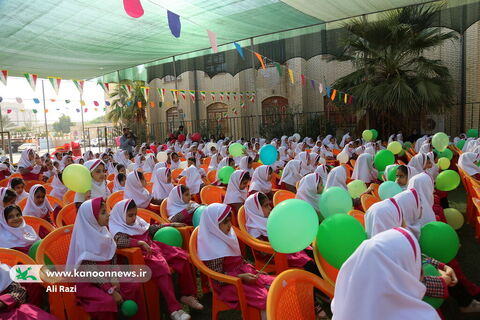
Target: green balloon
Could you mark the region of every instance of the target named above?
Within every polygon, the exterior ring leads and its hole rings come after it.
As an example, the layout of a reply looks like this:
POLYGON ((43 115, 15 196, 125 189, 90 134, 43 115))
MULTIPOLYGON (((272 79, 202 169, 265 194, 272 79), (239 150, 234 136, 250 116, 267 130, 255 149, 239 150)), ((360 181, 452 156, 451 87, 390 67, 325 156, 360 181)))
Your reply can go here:
POLYGON ((232 157, 238 157, 243 155, 245 150, 245 147, 239 143, 234 143, 229 146, 229 152, 232 157))
POLYGON ((317 236, 317 247, 320 253, 329 264, 338 269, 340 269, 343 264, 351 255, 363 241, 367 239, 367 235, 362 225, 354 217, 344 214, 336 214, 325 219, 319 226, 317 236))
POLYGON ((428 256, 445 263, 449 263, 457 255, 460 245, 458 236, 455 230, 449 225, 442 222, 435 221, 426 224, 421 229, 420 237, 419 241, 422 253, 426 254, 428 256))
POLYGON ((398 155, 400 157, 404 156, 406 154, 405 150, 402 149, 398 155))
POLYGON ((462 150, 464 146, 466 141, 464 140, 459 140, 456 145, 458 149, 459 148, 461 150, 462 150))
POLYGON ((460 178, 459 174, 455 171, 451 170, 444 170, 436 177, 435 181, 435 185, 436 189, 443 191, 451 191, 455 189, 459 186, 460 182, 460 178))
POLYGON ((194 227, 195 227, 199 226, 200 222, 201 216, 206 208, 208 206, 203 205, 201 206, 199 206, 194 212, 192 219, 192 223, 194 227))
MULTIPOLYGON (((427 296, 424 296, 423 301, 424 301, 429 304, 436 309, 440 308, 444 301, 444 299, 439 298, 435 298, 427 296)), ((423 264, 423 272, 425 276, 440 276, 440 272, 432 265, 427 263, 428 264, 423 264)))
POLYGON ((81 193, 85 193, 91 189, 92 185, 92 180, 90 171, 85 166, 78 164, 71 164, 66 167, 63 171, 62 176, 62 180, 65 186, 69 189, 75 192, 81 193))
POLYGON ((231 176, 235 170, 233 167, 229 166, 225 166, 221 168, 218 174, 218 176, 220 180, 223 184, 228 184, 231 176))
POLYGON ((478 129, 469 129, 467 132, 467 137, 478 138, 479 134, 479 133, 478 129))
POLYGON ((122 303, 121 307, 121 311, 124 316, 129 318, 137 314, 138 310, 138 306, 136 302, 132 300, 126 300, 122 303))
POLYGON ((375 168, 379 171, 384 171, 387 166, 393 164, 395 160, 394 154, 390 151, 385 149, 377 152, 374 159, 375 168))
POLYGON ((352 199, 349 193, 345 190, 339 187, 330 187, 323 192, 320 197, 319 202, 319 207, 321 215, 326 218, 335 214, 343 213, 345 214, 353 208, 353 204, 352 199))
POLYGON ((412 147, 412 143, 408 141, 404 143, 403 146, 404 149, 408 149, 412 147))
POLYGON ((28 255, 34 260, 36 260, 36 253, 38 248, 41 243, 42 240, 40 239, 33 243, 28 252, 28 255))
POLYGON ((318 216, 314 208, 308 203, 299 199, 288 199, 275 206, 268 217, 267 224, 267 234, 271 245, 275 251, 283 253, 295 253, 305 249, 312 243, 317 233, 319 221, 318 216))
POLYGON ((366 185, 363 181, 359 180, 355 180, 348 183, 347 188, 348 188, 348 192, 353 199, 359 198, 361 194, 363 194, 367 189, 366 185))
POLYGON ((372 140, 373 136, 373 132, 370 130, 364 130, 362 133, 362 137, 365 141, 369 141, 372 140))
POLYGON ((372 140, 376 140, 378 136, 378 131, 375 129, 370 129, 370 130, 372 133, 372 140))
POLYGON ((181 234, 180 231, 173 227, 164 227, 160 229, 155 233, 153 240, 164 243, 171 246, 179 247, 181 248, 183 243, 183 239, 181 234))
POLYGON ((388 172, 388 181, 396 181, 396 173, 399 166, 398 165, 394 167, 388 172))
POLYGON ((449 149, 448 148, 441 152, 440 152, 436 149, 433 150, 434 153, 436 153, 438 158, 442 158, 444 157, 450 160, 452 160, 453 156, 453 152, 449 149))
POLYGON ((439 151, 444 151, 447 147, 449 142, 449 138, 448 137, 445 133, 441 132, 439 132, 435 134, 432 139, 432 146, 439 151))

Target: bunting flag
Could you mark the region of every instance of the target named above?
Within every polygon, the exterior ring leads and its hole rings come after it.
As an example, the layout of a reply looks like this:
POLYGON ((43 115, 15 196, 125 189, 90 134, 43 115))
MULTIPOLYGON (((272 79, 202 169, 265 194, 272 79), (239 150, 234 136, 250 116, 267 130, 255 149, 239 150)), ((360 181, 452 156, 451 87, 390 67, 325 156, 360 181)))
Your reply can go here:
POLYGON ((237 92, 233 92, 233 98, 235 102, 237 99, 237 92))
POLYGON ((231 92, 226 92, 226 95, 227 101, 230 101, 230 96, 231 92))
POLYGON ((76 107, 76 112, 79 112, 77 113, 81 112, 81 110, 77 108, 76 107))
POLYGON ((10 114, 12 111, 12 109, 7 109, 7 114, 10 114))
POLYGON ((212 101, 215 101, 216 97, 216 93, 212 91, 210 94, 211 96, 212 101))
POLYGON ((294 81, 294 74, 292 69, 288 69, 289 77, 290 77, 290 81, 293 85, 294 81))
POLYGON ((131 94, 131 90, 132 88, 131 86, 126 84, 122 84, 121 87, 127 94, 130 98, 131 94))
POLYGON ((348 98, 348 94, 345 94, 344 97, 344 103, 347 104, 348 98))
POLYGON ((20 97, 16 97, 16 102, 19 104, 21 104, 23 101, 24 100, 20 97))
POLYGON ((80 100, 80 106, 82 106, 82 107, 86 105, 86 104, 84 100, 80 100))
POLYGON ((160 101, 163 102, 164 102, 165 98, 165 89, 161 88, 157 88, 160 98, 160 101))
POLYGON ((253 91, 250 97, 250 100, 253 104, 255 101, 255 94, 253 91))
POLYGON ((68 98, 66 101, 65 99, 65 103, 68 104, 71 102, 68 98))
POLYGON ((212 49, 214 53, 218 53, 218 49, 217 42, 216 34, 212 31, 211 30, 207 30, 208 35, 212 49))
POLYGON ((266 69, 266 68, 263 56, 256 52, 253 52, 257 58, 260 62, 262 67, 262 69, 266 69))
POLYGON ((105 104, 106 106, 110 106, 111 104, 109 101, 105 101, 105 104))
POLYGON ((44 112, 47 113, 48 113, 49 110, 48 109, 44 109, 44 112))
POLYGON ((58 95, 60 87, 61 81, 62 79, 58 77, 48 77, 48 79, 50 82, 56 94, 57 95, 58 95))
POLYGON ((147 101, 149 100, 149 92, 150 88, 145 86, 143 86, 142 88, 141 86, 141 91, 143 96, 146 102, 147 101))
POLYGON ((351 94, 349 97, 348 104, 352 104, 353 102, 353 97, 351 94))
POLYGON ((232 108, 232 113, 233 111, 234 115, 238 115, 238 113, 236 109, 237 108, 232 108))
POLYGON ((32 109, 32 111, 35 115, 38 111, 37 109, 32 109))
POLYGON ((6 70, 0 70, 0 82, 4 84, 5 86, 7 85, 8 71, 6 70))
POLYGON ((310 80, 310 82, 313 90, 314 88, 315 90, 315 80, 311 79, 313 80, 310 80))
POLYGON ((48 99, 53 103, 56 102, 56 99, 50 98, 52 99, 48 99))
POLYGON ((85 113, 88 112, 88 108, 84 108, 84 111, 85 113))
POLYGON ((244 101, 243 101, 241 102, 240 103, 240 107, 244 109, 246 109, 246 106, 244 101))
POLYGON ((240 93, 240 101, 244 101, 244 93, 240 93))
POLYGON ((97 101, 93 101, 93 104, 98 107, 99 106, 99 102, 97 101))
POLYGON ((167 11, 167 16, 169 27, 171 32, 174 37, 179 38, 181 33, 181 27, 180 16, 168 10, 167 11))
POLYGON ((329 99, 331 96, 331 88, 330 87, 326 87, 326 94, 329 99))
POLYGON ((142 103, 143 102, 139 101, 137 103, 138 108, 141 109, 142 107, 142 103))
POLYGON ((37 90, 36 89, 36 85, 38 76, 36 74, 24 73, 24 76, 27 80, 33 91, 37 90))
POLYGON ((318 90, 319 88, 319 93, 323 93, 323 87, 322 83, 319 83, 318 90))
POLYGON ((33 98, 33 100, 35 104, 39 104, 40 102, 41 101, 37 98, 33 98))
POLYGON ((243 60, 245 60, 244 53, 242 47, 236 42, 234 42, 234 45, 237 51, 243 60))
POLYGON ((305 75, 301 74, 301 83, 303 87, 304 85, 305 87, 306 83, 305 75))
POLYGON ((152 101, 150 101, 149 104, 151 108, 155 108, 155 103, 152 101))
POLYGON ((282 72, 281 65, 279 63, 275 62, 275 66, 280 77, 282 76, 282 72))
POLYGON ((206 92, 204 91, 200 91, 200 93, 202 101, 205 101, 206 99, 206 92))
POLYGON ((134 104, 133 103, 132 101, 127 101, 127 106, 130 107, 134 104))
POLYGON ((195 102, 195 90, 189 90, 189 94, 192 101, 193 102, 195 102))
POLYGON ((74 84, 78 91, 79 91, 80 95, 83 95, 84 82, 86 81, 83 80, 72 80, 74 84))
POLYGON ((96 84, 100 85, 106 94, 109 94, 109 83, 99 82, 96 84))
POLYGON ((172 89, 170 91, 172 95, 172 97, 175 103, 177 102, 175 91, 176 90, 172 89))
POLYGON ((331 96, 331 100, 334 101, 336 96, 337 91, 338 90, 334 89, 332 95, 331 96))
POLYGON ((186 91, 184 90, 179 90, 180 94, 181 94, 183 99, 186 100, 186 91))
POLYGON ((223 101, 224 99, 224 92, 219 92, 220 94, 220 101, 223 101))

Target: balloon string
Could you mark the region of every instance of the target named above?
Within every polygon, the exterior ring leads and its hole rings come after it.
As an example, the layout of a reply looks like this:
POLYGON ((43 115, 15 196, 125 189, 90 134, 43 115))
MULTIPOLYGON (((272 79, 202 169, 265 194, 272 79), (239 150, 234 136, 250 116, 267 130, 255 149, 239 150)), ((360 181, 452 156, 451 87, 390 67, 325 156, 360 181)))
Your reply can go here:
POLYGON ((268 265, 274 257, 276 253, 275 251, 267 261, 264 266, 263 266, 261 270, 259 270, 259 272, 263 272, 263 271, 268 265))

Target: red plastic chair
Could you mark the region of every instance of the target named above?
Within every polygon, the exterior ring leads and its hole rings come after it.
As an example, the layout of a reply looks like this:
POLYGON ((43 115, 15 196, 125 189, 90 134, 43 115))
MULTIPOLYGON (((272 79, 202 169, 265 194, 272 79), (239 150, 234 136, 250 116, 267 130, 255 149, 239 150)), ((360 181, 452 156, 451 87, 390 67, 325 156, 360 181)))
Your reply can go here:
POLYGON ((208 205, 214 203, 223 203, 223 201, 225 197, 226 191, 224 188, 216 186, 210 185, 206 185, 201 189, 200 194, 200 199, 202 204, 208 205))

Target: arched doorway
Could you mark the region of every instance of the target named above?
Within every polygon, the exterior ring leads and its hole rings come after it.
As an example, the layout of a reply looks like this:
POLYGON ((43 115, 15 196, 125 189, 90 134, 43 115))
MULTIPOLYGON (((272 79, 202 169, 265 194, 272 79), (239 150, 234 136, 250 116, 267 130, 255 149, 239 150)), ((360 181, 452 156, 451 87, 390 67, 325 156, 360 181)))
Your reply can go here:
POLYGON ((287 116, 288 108, 288 99, 280 96, 272 96, 262 101, 262 119, 263 125, 273 125, 280 121, 284 121, 287 116))
POLYGON ((229 133, 228 120, 226 116, 228 112, 228 106, 225 104, 220 102, 216 102, 207 106, 207 121, 208 131, 209 135, 214 135, 218 138, 221 134, 222 135, 228 136, 229 133))
POLYGON ((171 107, 166 111, 167 127, 167 133, 171 133, 175 132, 183 121, 183 113, 181 109, 177 109, 176 107, 171 107))

